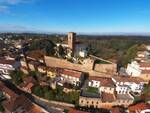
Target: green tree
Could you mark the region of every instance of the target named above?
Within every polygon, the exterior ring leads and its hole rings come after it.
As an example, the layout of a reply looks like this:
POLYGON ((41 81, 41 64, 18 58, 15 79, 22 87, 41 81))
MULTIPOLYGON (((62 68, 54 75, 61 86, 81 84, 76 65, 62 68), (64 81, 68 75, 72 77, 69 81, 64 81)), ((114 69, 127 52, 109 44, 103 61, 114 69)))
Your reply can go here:
POLYGON ((60 45, 59 46, 59 55, 63 57, 65 56, 65 52, 64 48, 60 45))
POLYGON ((43 97, 43 91, 41 87, 40 86, 36 86, 38 87, 35 87, 33 91, 35 95, 36 94, 38 96, 43 97))
POLYGON ((24 78, 28 75, 25 75, 22 71, 18 71, 17 70, 13 71, 10 75, 12 79, 12 82, 17 85, 20 85, 22 82, 23 78, 24 78))

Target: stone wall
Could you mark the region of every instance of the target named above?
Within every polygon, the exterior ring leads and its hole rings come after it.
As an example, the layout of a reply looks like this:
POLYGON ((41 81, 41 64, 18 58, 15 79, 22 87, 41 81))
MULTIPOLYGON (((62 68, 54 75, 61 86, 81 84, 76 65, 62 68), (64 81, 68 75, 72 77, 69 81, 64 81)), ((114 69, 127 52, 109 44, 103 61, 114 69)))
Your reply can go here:
POLYGON ((80 71, 89 73, 90 76, 102 76, 109 77, 115 74, 116 74, 117 66, 116 64, 96 64, 94 67, 94 61, 90 59, 84 60, 86 61, 82 64, 75 64, 70 62, 66 60, 53 57, 45 56, 45 62, 47 66, 53 67, 57 67, 71 69, 80 71))
POLYGON ((53 67, 57 67, 71 69, 82 71, 86 71, 85 70, 86 67, 82 67, 84 66, 80 64, 74 64, 66 60, 62 59, 55 58, 53 57, 45 56, 45 61, 47 66, 53 67))
POLYGON ((106 73, 110 74, 108 73, 112 74, 116 74, 117 70, 117 64, 95 64, 94 70, 98 72, 106 73))

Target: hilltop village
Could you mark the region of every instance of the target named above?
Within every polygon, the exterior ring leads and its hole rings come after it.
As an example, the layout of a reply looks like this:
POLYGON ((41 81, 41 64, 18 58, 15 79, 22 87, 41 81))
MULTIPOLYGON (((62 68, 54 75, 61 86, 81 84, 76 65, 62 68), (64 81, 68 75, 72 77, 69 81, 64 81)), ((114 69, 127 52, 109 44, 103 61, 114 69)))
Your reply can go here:
POLYGON ((38 43, 30 44, 34 41, 29 38, 17 40, 13 40, 8 37, 6 38, 0 38, 1 41, 8 45, 11 43, 10 47, 6 48, 5 47, 1 50, 0 65, 0 70, 1 74, 0 79, 0 87, 1 109, 7 113, 50 113, 48 112, 57 113, 125 113, 150 113, 150 45, 144 45, 141 49, 136 52, 136 57, 132 59, 127 65, 123 67, 119 67, 117 62, 99 57, 94 55, 95 54, 90 54, 90 48, 88 44, 82 42, 77 36, 75 32, 69 32, 67 38, 60 41, 58 41, 54 44, 49 41, 45 42, 41 39, 35 39, 38 43), (38 49, 46 46, 46 49, 39 51, 38 49))

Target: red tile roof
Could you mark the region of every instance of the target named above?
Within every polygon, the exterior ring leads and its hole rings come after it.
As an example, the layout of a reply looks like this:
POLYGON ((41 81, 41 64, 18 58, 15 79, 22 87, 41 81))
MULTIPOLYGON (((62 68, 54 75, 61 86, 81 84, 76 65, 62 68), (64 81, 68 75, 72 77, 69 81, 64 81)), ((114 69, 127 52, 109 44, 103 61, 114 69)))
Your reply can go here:
POLYGON ((68 113, 90 113, 88 112, 81 111, 71 108, 70 108, 68 113))
POLYGON ((92 80, 100 81, 101 86, 111 87, 115 87, 115 85, 112 80, 111 78, 102 77, 90 76, 89 78, 90 82, 92 80))
POLYGON ((117 107, 113 107, 111 110, 111 113, 122 113, 122 108, 117 107))
POLYGON ((105 102, 111 102, 115 100, 115 98, 113 94, 107 93, 102 92, 101 97, 102 95, 102 101, 105 102))
POLYGON ((139 63, 140 67, 150 67, 150 63, 142 62, 139 63))
POLYGON ((36 83, 36 80, 31 76, 24 78, 23 81, 25 83, 36 83))
POLYGON ((14 60, 12 60, 0 59, 0 64, 5 64, 14 65, 16 61, 14 60))
POLYGON ((142 70, 142 74, 150 74, 150 70, 142 70))
POLYGON ((83 73, 82 72, 71 70, 66 69, 62 70, 61 74, 62 74, 75 77, 78 78, 80 78, 83 73))
POLYGON ((143 82, 147 82, 148 81, 141 79, 143 78, 133 77, 127 77, 123 76, 123 77, 118 76, 114 76, 113 79, 114 79, 118 82, 134 82, 138 84, 139 83, 143 82))
POLYGON ((150 105, 143 102, 141 103, 139 103, 129 107, 128 110, 131 112, 140 111, 148 109, 150 109, 150 105))
POLYGON ((9 94, 10 98, 18 96, 17 94, 8 88, 6 87, 4 83, 0 82, 0 89, 3 91, 1 92, 5 92, 8 96, 9 94))
POLYGON ((41 113, 42 111, 39 107, 34 105, 28 98, 23 95, 19 95, 21 96, 18 96, 9 100, 4 101, 3 104, 4 108, 8 110, 7 111, 13 112, 15 110, 21 107, 22 108, 27 112, 30 113, 41 113))

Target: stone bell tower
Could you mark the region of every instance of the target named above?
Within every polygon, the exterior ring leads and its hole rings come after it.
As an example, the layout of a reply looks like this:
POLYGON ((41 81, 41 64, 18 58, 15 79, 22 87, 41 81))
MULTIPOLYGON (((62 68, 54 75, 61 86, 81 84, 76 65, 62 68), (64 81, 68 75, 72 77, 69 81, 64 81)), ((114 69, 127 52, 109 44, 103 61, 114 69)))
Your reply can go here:
POLYGON ((69 32, 68 35, 68 46, 71 50, 72 52, 72 56, 74 56, 75 51, 75 47, 76 37, 76 33, 72 32, 69 32))

